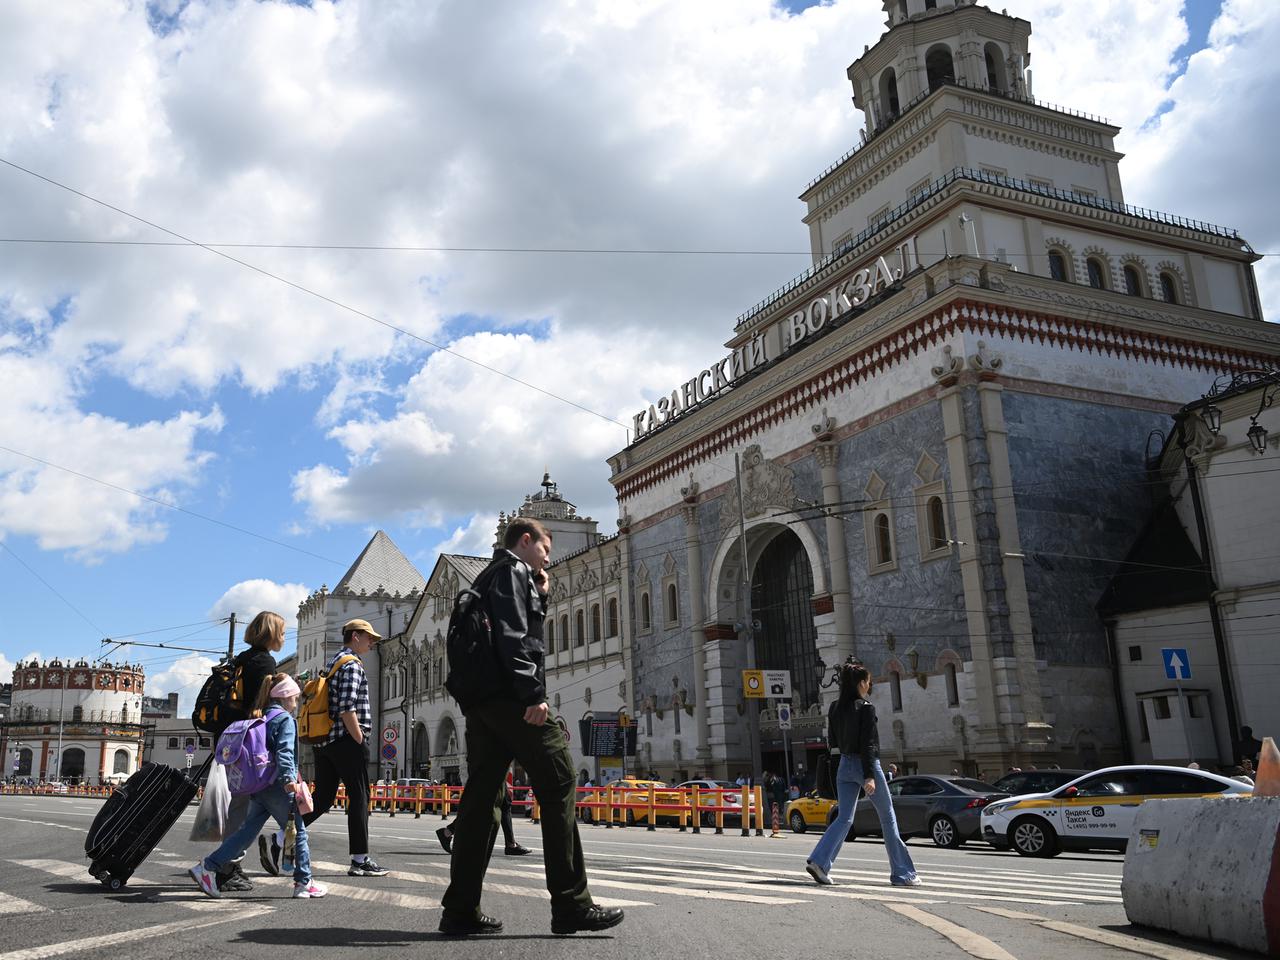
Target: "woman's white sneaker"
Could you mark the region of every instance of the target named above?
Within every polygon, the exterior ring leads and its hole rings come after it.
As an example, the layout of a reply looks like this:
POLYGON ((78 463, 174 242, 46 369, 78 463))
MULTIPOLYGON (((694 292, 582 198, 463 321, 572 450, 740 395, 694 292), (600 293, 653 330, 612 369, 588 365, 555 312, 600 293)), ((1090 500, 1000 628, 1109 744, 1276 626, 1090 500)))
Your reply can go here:
POLYGON ((215 872, 205 868, 202 860, 189 869, 189 874, 205 894, 212 898, 220 898, 220 892, 217 885, 215 872))
POLYGON ((905 880, 895 880, 891 881, 893 886, 912 887, 918 887, 923 885, 923 881, 917 876, 914 876, 905 880))
POLYGON ((813 861, 806 861, 806 870, 818 885, 833 885, 833 881, 829 877, 828 872, 813 861))
POLYGON ((293 894, 293 898, 320 898, 325 896, 328 892, 327 888, 323 885, 313 880, 305 884, 299 883, 294 883, 293 894))

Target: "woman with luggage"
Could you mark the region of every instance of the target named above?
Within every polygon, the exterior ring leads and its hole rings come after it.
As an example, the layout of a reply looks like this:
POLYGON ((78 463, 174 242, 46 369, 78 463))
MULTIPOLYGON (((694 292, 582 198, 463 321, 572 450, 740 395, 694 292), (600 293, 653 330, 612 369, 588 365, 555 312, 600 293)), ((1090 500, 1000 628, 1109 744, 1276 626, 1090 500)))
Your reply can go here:
POLYGON ((909 853, 899 833, 886 779, 879 760, 879 739, 875 708, 868 699, 872 684, 869 671, 862 664, 849 660, 840 670, 840 694, 830 713, 829 738, 841 753, 836 780, 838 807, 835 815, 806 862, 806 871, 819 885, 832 885, 829 873, 852 825, 860 788, 873 804, 880 822, 891 869, 891 883, 896 886, 921 886, 909 853))
POLYGON ((306 829, 295 804, 299 783, 294 751, 296 736, 296 722, 294 718, 301 692, 297 683, 286 674, 278 673, 265 678, 250 718, 264 718, 266 728, 266 744, 275 769, 274 779, 263 788, 249 795, 249 810, 245 822, 211 854, 193 866, 188 872, 206 895, 216 898, 221 894, 216 882, 216 874, 255 837, 269 818, 273 818, 283 828, 292 820, 296 830, 293 898, 316 898, 325 896, 327 889, 312 879, 306 829))

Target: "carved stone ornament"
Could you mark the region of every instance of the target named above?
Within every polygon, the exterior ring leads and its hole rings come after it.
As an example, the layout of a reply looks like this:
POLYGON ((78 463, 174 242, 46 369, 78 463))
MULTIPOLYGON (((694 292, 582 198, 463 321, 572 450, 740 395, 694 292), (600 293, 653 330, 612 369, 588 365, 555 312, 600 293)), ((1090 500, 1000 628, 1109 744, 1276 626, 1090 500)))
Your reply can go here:
POLYGON ((963 369, 964 364, 962 359, 953 355, 953 346, 948 344, 943 347, 943 359, 941 363, 932 367, 931 372, 938 384, 944 387, 952 386, 958 381, 959 375, 963 369))
POLYGON ((836 427, 836 421, 834 417, 829 416, 827 409, 823 407, 821 419, 816 423, 810 426, 812 431, 818 441, 829 441, 836 427))
POLYGON ((968 358, 969 366, 978 373, 980 379, 993 379, 1003 365, 1002 358, 994 354, 989 356, 986 351, 986 342, 978 341, 977 352, 968 358))
POLYGON ((1226 439, 1220 435, 1216 435, 1211 432, 1201 417, 1195 416, 1186 417, 1184 422, 1187 433, 1186 455, 1198 465, 1202 465, 1210 453, 1226 445, 1226 439))
MULTIPOLYGON (((748 519, 761 516, 771 507, 780 507, 788 511, 794 506, 795 498, 793 472, 791 468, 766 459, 759 444, 755 444, 746 448, 741 458, 743 515, 748 519)), ((727 531, 738 523, 737 511, 732 509, 721 509, 722 530, 727 531)), ((730 490, 730 500, 736 494, 730 490)))
POLYGON ((696 503, 699 492, 699 484, 691 478, 688 485, 680 489, 681 496, 684 502, 688 504, 696 503))

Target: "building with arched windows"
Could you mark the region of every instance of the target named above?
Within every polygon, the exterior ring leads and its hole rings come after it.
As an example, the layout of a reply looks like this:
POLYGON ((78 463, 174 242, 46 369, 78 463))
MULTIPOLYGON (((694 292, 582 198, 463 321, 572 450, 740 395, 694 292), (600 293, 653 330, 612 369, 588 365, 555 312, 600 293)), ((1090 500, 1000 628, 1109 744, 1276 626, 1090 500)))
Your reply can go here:
MULTIPOLYGON (((632 444, 609 459, 619 508, 625 615, 631 621, 631 709, 683 692, 688 711, 680 757, 654 739, 654 765, 663 773, 735 774, 752 763, 741 671, 749 666, 790 670, 796 756, 811 764, 820 749, 832 667, 855 655, 872 669, 884 757, 911 769, 996 773, 1011 764, 1093 765, 1122 758, 1124 741, 1107 635, 1094 607, 1148 515, 1147 438, 1221 375, 1273 364, 1280 355, 1280 330, 1263 322, 1252 267, 1258 256, 1233 229, 1125 204, 1114 125, 1098 116, 1035 101, 1029 64, 1030 22, 965 0, 885 0, 885 32, 847 69, 855 103, 865 118, 858 144, 802 189, 813 266, 726 325, 725 354, 635 411, 632 444)), ((763 766, 781 766, 781 735, 772 701, 761 714, 763 766)))
POLYGON ((128 664, 92 663, 82 659, 71 663, 56 660, 19 662, 14 666, 12 699, 9 718, 0 725, 0 756, 4 757, 6 776, 94 785, 121 782, 138 769, 145 731, 143 713, 145 675, 142 666, 128 664))

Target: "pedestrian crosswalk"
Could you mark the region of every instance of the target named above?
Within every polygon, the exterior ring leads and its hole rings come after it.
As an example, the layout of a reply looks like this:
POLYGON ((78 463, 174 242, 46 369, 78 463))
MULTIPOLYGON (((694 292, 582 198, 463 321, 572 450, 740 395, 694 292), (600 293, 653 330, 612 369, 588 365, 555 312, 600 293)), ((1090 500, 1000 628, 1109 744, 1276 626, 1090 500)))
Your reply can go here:
MULTIPOLYGON (((672 858, 629 853, 589 856, 588 867, 594 897, 602 905, 629 908, 653 907, 668 898, 735 903, 765 908, 834 900, 914 905, 949 903, 1057 906, 1120 905, 1120 876, 1071 871, 1041 872, 1010 865, 972 866, 962 863, 921 867, 922 886, 912 888, 891 886, 882 865, 864 857, 838 862, 831 872, 834 886, 816 886, 803 871, 803 858, 779 858, 779 863, 764 866, 718 859, 708 852, 676 862, 672 858)), ((449 880, 449 859, 434 857, 397 863, 385 884, 347 878, 345 864, 320 859, 312 863, 316 874, 335 898, 429 911, 439 910, 439 897, 449 880)), ((236 901, 235 895, 213 901, 203 898, 187 879, 188 858, 160 851, 151 858, 120 893, 171 903, 203 913, 236 901)), ((546 900, 545 879, 540 857, 527 860, 495 861, 487 871, 487 893, 546 900)), ((58 878, 93 884, 82 861, 16 858, 7 863, 58 878)), ((34 900, 0 890, 0 917, 47 909, 34 900)), ((289 894, 292 878, 256 875, 253 882, 284 899, 289 894)), ((272 910, 270 899, 260 905, 272 910)))

